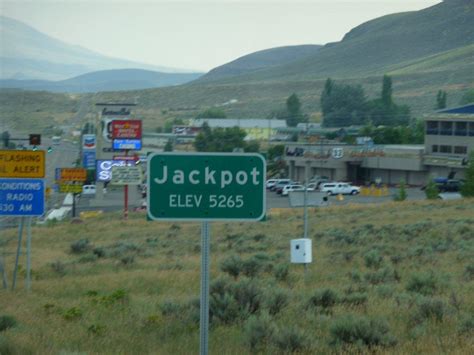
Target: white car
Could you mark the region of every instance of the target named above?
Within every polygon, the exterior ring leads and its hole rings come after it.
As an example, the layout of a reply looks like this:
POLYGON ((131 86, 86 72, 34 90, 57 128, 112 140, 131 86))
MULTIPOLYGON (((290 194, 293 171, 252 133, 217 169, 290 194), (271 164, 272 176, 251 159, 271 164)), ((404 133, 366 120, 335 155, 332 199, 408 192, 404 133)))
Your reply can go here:
POLYGON ((330 195, 344 194, 348 194, 355 195, 359 193, 360 193, 360 187, 354 186, 348 183, 340 182, 334 182, 330 183, 325 183, 320 185, 320 190, 321 192, 325 192, 330 195))
POLYGON ((298 191, 304 191, 305 189, 306 188, 302 185, 296 184, 290 184, 283 187, 281 195, 284 196, 288 196, 289 192, 298 191))
POLYGON ((96 185, 83 185, 82 190, 82 195, 95 195, 96 193, 96 185))
POLYGON ((267 189, 269 189, 273 186, 277 184, 276 183, 280 180, 278 179, 268 179, 265 184, 267 189))

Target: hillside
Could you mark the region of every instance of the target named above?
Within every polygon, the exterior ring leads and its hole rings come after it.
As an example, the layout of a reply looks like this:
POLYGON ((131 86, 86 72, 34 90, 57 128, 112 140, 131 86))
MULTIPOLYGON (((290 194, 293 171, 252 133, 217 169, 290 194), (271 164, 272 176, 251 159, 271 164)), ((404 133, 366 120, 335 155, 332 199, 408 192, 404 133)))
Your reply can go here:
POLYGON ((100 54, 79 46, 69 44, 51 37, 19 21, 0 15, 0 79, 26 79, 61 80, 99 70, 129 68, 137 68, 165 72, 185 72, 185 70, 157 66, 109 57, 100 54))
POLYGON ((198 73, 164 73, 153 71, 138 69, 119 69, 115 70, 107 70, 89 73, 65 80, 57 81, 31 80, 16 80, 12 79, 6 80, 0 80, 0 88, 18 88, 28 90, 43 90, 53 92, 60 92, 81 93, 88 92, 111 91, 135 90, 178 85, 183 84, 196 79, 202 74, 198 73))
MULTIPOLYGON (((339 42, 326 45, 313 55, 281 66, 241 76, 235 81, 242 82, 267 80, 287 81, 291 80, 332 78, 345 78, 364 77, 376 74, 384 74, 388 67, 408 61, 417 59, 469 45, 474 44, 474 27, 471 22, 474 15, 474 2, 465 0, 450 0, 420 11, 395 14, 381 17, 367 22, 353 29, 339 42)), ((471 62, 473 68, 474 62, 471 62)))
MULTIPOLYGON (((269 212, 267 221, 252 223, 211 223, 210 286, 211 321, 208 350, 213 354, 278 354, 282 353, 315 354, 438 354, 443 353, 470 354, 474 343, 474 239, 474 200, 456 201, 426 201, 328 207, 309 210, 309 236, 312 240, 313 261, 305 274, 302 265, 290 264, 290 240, 301 237, 303 230, 303 209, 284 209, 269 212)), ((148 222, 143 213, 131 213, 128 221, 123 220, 120 213, 105 213, 81 224, 57 223, 32 227, 32 293, 25 292, 24 285, 26 257, 21 255, 16 291, 1 290, 3 324, 14 324, 0 333, 0 353, 11 354, 47 353, 168 354, 187 354, 199 352, 200 227, 198 223, 148 222)), ((10 288, 16 248, 17 230, 3 230, 0 242, 10 288)))
POLYGON ((310 56, 316 53, 322 47, 319 45, 301 45, 299 46, 288 46, 268 49, 252 53, 239 58, 231 62, 213 69, 198 80, 199 83, 207 82, 224 78, 239 76, 240 75, 250 73, 257 70, 265 69, 282 65, 310 56))
MULTIPOLYGON (((286 99, 293 93, 297 93, 303 104, 303 111, 310 114, 318 112, 321 91, 327 77, 352 85, 362 85, 369 98, 376 98, 380 93, 382 75, 388 73, 393 76, 394 96, 397 103, 410 105, 413 115, 426 114, 434 109, 436 93, 444 89, 448 94, 448 106, 456 106, 464 92, 474 87, 474 62, 472 58, 474 39, 474 27, 471 20, 474 16, 474 2, 465 0, 451 0, 419 11, 389 15, 364 23, 350 31, 341 42, 328 44, 318 49, 315 54, 282 65, 242 72, 238 75, 224 75, 233 72, 233 63, 221 66, 195 82, 180 87, 148 90, 137 93, 121 93, 121 97, 136 95, 145 107, 156 107, 178 111, 182 108, 201 108, 216 105, 233 100, 237 102, 224 108, 228 117, 267 117, 284 107, 286 99)), ((181 110, 180 115, 188 118, 197 111, 181 110)), ((111 99, 119 96, 112 93, 102 95, 102 99, 111 99)))

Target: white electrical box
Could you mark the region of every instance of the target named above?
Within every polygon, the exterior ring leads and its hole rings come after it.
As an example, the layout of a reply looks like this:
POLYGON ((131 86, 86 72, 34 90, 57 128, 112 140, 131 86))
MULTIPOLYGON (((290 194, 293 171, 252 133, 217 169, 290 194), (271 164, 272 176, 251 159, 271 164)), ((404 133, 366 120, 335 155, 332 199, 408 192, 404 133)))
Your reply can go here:
POLYGON ((291 263, 312 263, 312 243, 311 239, 305 238, 297 239, 291 240, 291 263))

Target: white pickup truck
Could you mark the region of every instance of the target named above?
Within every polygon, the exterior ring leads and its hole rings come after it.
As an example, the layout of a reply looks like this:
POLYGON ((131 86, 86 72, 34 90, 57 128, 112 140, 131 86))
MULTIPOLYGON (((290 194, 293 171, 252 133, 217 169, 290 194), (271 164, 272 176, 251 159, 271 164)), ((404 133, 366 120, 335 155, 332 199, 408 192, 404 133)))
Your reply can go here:
POLYGON ((331 183, 325 183, 320 185, 320 190, 321 192, 325 192, 330 195, 347 194, 355 195, 359 193, 360 193, 360 187, 354 186, 348 183, 340 182, 333 182, 331 183))

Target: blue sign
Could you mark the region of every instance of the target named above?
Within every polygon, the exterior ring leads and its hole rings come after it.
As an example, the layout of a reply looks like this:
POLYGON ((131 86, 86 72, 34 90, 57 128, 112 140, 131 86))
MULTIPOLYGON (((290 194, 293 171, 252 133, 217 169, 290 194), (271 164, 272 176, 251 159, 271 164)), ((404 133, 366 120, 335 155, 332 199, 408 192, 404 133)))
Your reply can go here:
POLYGON ((83 153, 83 167, 87 169, 95 169, 96 165, 96 154, 95 150, 93 151, 88 151, 84 150, 83 153))
POLYGON ((0 216, 40 216, 44 214, 45 204, 45 190, 44 181, 41 179, 10 179, 0 178, 0 216))
POLYGON ((114 139, 113 142, 113 149, 116 150, 141 150, 142 146, 142 142, 141 139, 114 139))

